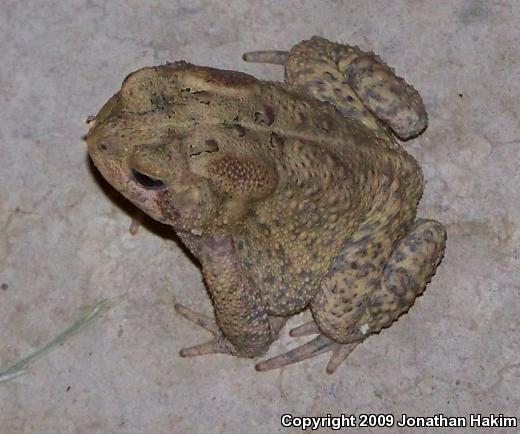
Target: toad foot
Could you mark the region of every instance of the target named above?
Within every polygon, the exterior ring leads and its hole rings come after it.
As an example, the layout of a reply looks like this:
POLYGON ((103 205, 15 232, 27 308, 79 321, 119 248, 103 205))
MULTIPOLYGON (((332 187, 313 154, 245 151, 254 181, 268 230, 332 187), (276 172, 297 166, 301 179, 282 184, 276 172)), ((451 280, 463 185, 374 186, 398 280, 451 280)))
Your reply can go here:
POLYGON ((288 352, 258 363, 254 368, 258 371, 265 371, 280 368, 284 366, 296 363, 326 352, 332 352, 326 370, 327 374, 332 374, 354 349, 359 344, 357 342, 346 344, 338 343, 321 334, 319 336, 308 342, 288 352))
POLYGON ((177 313, 206 330, 213 334, 214 338, 210 341, 181 349, 179 353, 181 357, 190 357, 216 353, 233 354, 228 343, 222 335, 214 319, 208 316, 196 312, 181 304, 176 303, 174 307, 177 313))

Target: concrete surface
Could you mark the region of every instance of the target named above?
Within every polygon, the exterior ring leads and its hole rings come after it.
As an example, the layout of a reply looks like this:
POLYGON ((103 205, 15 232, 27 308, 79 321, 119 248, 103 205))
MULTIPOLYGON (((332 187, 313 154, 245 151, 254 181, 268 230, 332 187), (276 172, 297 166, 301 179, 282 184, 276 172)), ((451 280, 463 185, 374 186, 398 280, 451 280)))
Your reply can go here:
MULTIPOLYGON (((0 385, 0 433, 239 433, 300 432, 280 427, 281 414, 308 415, 379 413, 465 416, 474 413, 520 416, 520 174, 520 110, 520 4, 516 0, 488 1, 385 0, 313 1, 110 1, 106 0, 34 1, 2 0, 0 11, 0 306, 0 367, 5 367, 41 347, 69 325, 100 297, 124 296, 122 301, 92 324, 31 365, 24 375, 0 385), (446 257, 435 278, 409 314, 381 334, 368 339, 332 377, 325 374, 326 355, 273 373, 255 373, 252 362, 219 355, 189 360, 177 357, 178 348, 201 340, 205 335, 172 312, 173 298, 210 313, 210 304, 198 269, 167 229, 148 220, 135 237, 127 231, 134 208, 113 193, 89 166, 82 137, 88 130, 82 121, 116 91, 125 75, 141 66, 182 59, 201 64, 247 71, 263 78, 280 79, 283 74, 275 67, 243 64, 240 54, 250 49, 285 48, 314 34, 374 49, 422 92, 428 108, 431 125, 423 136, 407 145, 423 166, 427 183, 420 214, 444 221, 450 231, 446 257)), ((285 328, 283 339, 271 348, 271 355, 293 346, 285 328)), ((401 432, 396 428, 353 430, 349 432, 401 432)), ((516 432, 497 428, 481 432, 516 432)), ((288 325, 302 323, 301 315, 288 325)), ((456 432, 475 432, 470 427, 456 432)), ((409 429, 405 432, 433 432, 409 429)))

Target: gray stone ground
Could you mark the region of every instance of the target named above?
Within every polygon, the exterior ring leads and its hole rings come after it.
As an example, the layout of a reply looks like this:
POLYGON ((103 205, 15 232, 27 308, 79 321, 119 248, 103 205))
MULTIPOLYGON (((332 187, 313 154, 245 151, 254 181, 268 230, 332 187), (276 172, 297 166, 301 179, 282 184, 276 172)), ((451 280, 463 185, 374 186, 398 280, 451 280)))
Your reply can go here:
MULTIPOLYGON (((378 413, 467 416, 475 412, 520 416, 520 189, 520 108, 520 4, 516 1, 357 0, 341 1, 193 1, 3 0, 0 9, 0 303, 0 366, 4 367, 41 347, 68 326, 99 298, 122 295, 122 301, 97 320, 30 366, 24 375, 0 385, 0 433, 250 433, 291 432, 280 427, 280 414, 310 415, 378 413), (240 53, 251 49, 284 48, 314 34, 375 50, 421 91, 428 108, 431 124, 423 136, 407 145, 423 166, 428 185, 419 211, 444 222, 450 232, 446 257, 435 278, 410 312, 382 333, 367 340, 332 377, 324 373, 326 356, 263 375, 254 371, 252 361, 216 356, 188 360, 177 357, 178 348, 202 339, 204 334, 174 314, 171 301, 175 299, 209 312, 211 307, 198 269, 166 229, 148 220, 135 237, 127 232, 134 209, 106 187, 90 167, 81 137, 86 133, 85 117, 96 112, 128 73, 142 66, 183 59, 202 64, 245 71, 264 78, 282 79, 280 68, 243 64, 240 53)), ((273 355, 293 345, 286 333, 270 350, 273 355)), ((363 429, 349 432, 388 432, 392 430, 363 429)), ((480 432, 515 432, 497 428, 480 432)), ((302 323, 301 315, 288 325, 302 323)), ((470 427, 456 432, 475 432, 470 427)))

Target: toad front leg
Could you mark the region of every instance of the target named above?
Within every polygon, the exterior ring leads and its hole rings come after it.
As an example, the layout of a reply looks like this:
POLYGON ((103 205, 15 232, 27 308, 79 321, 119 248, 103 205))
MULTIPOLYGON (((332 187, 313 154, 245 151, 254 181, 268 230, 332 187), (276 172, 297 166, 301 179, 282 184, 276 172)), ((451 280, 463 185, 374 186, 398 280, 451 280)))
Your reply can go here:
POLYGON ((328 351, 333 352, 326 370, 331 374, 359 343, 371 334, 376 333, 389 325, 412 306, 416 297, 421 294, 434 273, 442 258, 445 249, 446 233, 444 227, 439 223, 432 220, 418 220, 412 229, 397 245, 385 265, 384 253, 388 248, 385 242, 373 239, 351 243, 343 254, 339 256, 321 291, 311 303, 311 308, 315 322, 303 325, 291 331, 291 336, 301 336, 320 332, 318 337, 304 345, 289 352, 259 363, 256 368, 261 371, 274 369, 303 360, 328 351), (384 268, 382 274, 378 265, 382 261, 384 268))
POLYGON ((233 239, 230 234, 221 236, 207 237, 199 242, 198 250, 203 267, 203 273, 213 302, 215 314, 215 320, 201 314, 196 313, 181 305, 175 306, 178 313, 212 333, 215 337, 211 341, 181 350, 180 356, 194 356, 212 353, 227 353, 241 357, 253 357, 265 353, 269 346, 278 336, 278 332, 285 322, 282 318, 269 318, 261 305, 259 291, 248 282, 237 258, 233 239))

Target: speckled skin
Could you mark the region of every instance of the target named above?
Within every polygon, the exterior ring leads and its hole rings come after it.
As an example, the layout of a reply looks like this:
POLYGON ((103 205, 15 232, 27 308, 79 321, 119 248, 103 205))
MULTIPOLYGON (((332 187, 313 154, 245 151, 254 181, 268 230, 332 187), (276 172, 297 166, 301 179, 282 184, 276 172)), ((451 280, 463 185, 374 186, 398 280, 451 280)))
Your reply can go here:
POLYGON ((257 52, 245 54, 245 60, 285 64, 285 84, 260 81, 246 74, 203 67, 181 62, 139 70, 126 78, 120 91, 112 97, 92 121, 87 140, 89 154, 104 177, 121 193, 155 219, 171 225, 200 262, 214 306, 215 320, 178 305, 178 312, 215 334, 214 340, 181 351, 184 356, 223 352, 245 357, 261 356, 276 338, 287 317, 310 306, 315 321, 292 331, 292 336, 319 333, 313 341, 289 353, 257 364, 259 370, 276 368, 329 350, 333 353, 327 369, 332 373, 358 342, 389 325, 412 305, 432 276, 443 255, 446 235, 443 226, 432 220, 415 220, 416 208, 423 191, 422 173, 417 163, 394 139, 416 136, 426 127, 427 118, 420 96, 376 56, 316 37, 295 46, 290 52, 257 52))

